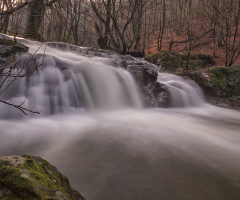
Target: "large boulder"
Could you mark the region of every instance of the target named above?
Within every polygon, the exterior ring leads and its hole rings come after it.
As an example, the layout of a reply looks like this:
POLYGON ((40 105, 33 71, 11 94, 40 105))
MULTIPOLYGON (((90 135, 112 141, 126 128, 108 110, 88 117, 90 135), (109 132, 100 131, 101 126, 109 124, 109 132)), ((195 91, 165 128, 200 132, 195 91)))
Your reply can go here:
POLYGON ((170 94, 166 86, 165 85, 158 82, 157 81, 158 72, 157 71, 152 65, 146 62, 141 62, 129 61, 125 63, 125 65, 126 69, 131 73, 139 87, 142 92, 145 105, 151 107, 168 107, 170 103, 170 94))
POLYGON ((9 200, 17 199, 20 200, 57 200, 84 200, 81 194, 70 186, 68 179, 61 173, 55 167, 45 160, 39 157, 23 155, 24 156, 18 156, 6 156, 0 157, 0 199, 9 200))

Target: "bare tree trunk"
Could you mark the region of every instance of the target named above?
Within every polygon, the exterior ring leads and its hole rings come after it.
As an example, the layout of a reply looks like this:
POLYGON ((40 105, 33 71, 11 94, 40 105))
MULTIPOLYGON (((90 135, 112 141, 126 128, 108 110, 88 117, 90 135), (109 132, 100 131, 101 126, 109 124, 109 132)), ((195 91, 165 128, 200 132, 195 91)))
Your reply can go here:
POLYGON ((162 49, 162 45, 165 28, 166 18, 166 0, 163 0, 163 6, 162 4, 163 8, 162 20, 162 24, 160 24, 160 31, 158 39, 158 51, 161 51, 162 49))
POLYGON ((1 32, 5 34, 7 34, 10 17, 10 14, 9 14, 5 16, 4 17, 3 23, 0 29, 0 33, 1 32))
POLYGON ((188 15, 189 15, 188 18, 188 31, 187 29, 188 35, 189 45, 188 50, 187 61, 186 66, 186 70, 189 70, 189 62, 191 50, 192 44, 192 30, 191 32, 192 24, 192 0, 189 0, 188 15))
POLYGON ((37 0, 35 1, 29 5, 28 9, 29 9, 28 17, 27 20, 27 24, 25 34, 26 37, 39 40, 43 40, 42 36, 39 33, 40 26, 42 22, 46 10, 46 6, 43 0, 37 0))

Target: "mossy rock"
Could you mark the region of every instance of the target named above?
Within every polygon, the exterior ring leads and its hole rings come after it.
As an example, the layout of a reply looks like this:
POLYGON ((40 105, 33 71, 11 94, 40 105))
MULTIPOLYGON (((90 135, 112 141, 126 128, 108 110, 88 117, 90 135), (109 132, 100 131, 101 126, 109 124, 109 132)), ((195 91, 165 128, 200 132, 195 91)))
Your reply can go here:
POLYGON ((205 77, 202 71, 203 70, 195 70, 197 71, 189 70, 183 70, 182 72, 176 73, 174 74, 181 76, 187 77, 193 80, 202 88, 206 95, 206 93, 211 93, 212 91, 212 86, 208 79, 205 77))
POLYGON ((240 67, 228 66, 223 66, 219 67, 213 67, 208 69, 207 72, 210 75, 211 81, 212 86, 218 96, 225 97, 240 95, 240 67))
POLYGON ((80 193, 75 190, 71 187, 67 178, 57 170, 57 168, 52 165, 48 162, 39 157, 29 156, 25 155, 23 156, 6 156, 0 157, 0 199, 3 200, 44 200, 84 200, 80 193))
POLYGON ((1 73, 3 68, 10 67, 11 67, 12 64, 16 62, 17 55, 18 53, 27 52, 29 48, 15 41, 8 37, 8 39, 5 39, 5 36, 2 36, 0 33, 0 73, 1 73))
MULTIPOLYGON (((157 65, 161 71, 170 72, 174 72, 178 69, 180 68, 185 69, 187 62, 187 54, 175 52, 173 51, 159 51, 159 52, 152 54, 146 55, 145 59, 150 62, 157 65)), ((215 62, 210 55, 204 54, 191 54, 189 58, 189 69, 194 70, 200 69, 207 66, 211 66, 215 64, 215 62)))
POLYGON ((199 84, 205 92, 206 93, 211 96, 220 97, 228 97, 239 96, 240 94, 240 67, 226 66, 222 66, 220 67, 212 67, 208 68, 206 72, 201 71, 203 70, 191 71, 184 71, 180 74, 179 75, 187 76, 199 84))
POLYGON ((5 39, 0 39, 0 57, 5 58, 13 55, 17 53, 18 52, 26 52, 28 51, 28 47, 25 46, 21 44, 14 42, 16 41, 5 39))
POLYGON ((0 45, 12 46, 15 45, 15 41, 11 40, 4 39, 0 39, 0 45))
POLYGON ((223 66, 219 67, 211 67, 206 70, 207 71, 199 70, 194 71, 190 70, 185 70, 180 73, 176 73, 179 75, 188 77, 195 81, 203 90, 204 93, 207 99, 209 99, 211 103, 218 104, 223 104, 236 107, 240 107, 240 67, 236 66, 223 66))
POLYGON ((177 53, 178 52, 168 51, 160 51, 158 52, 153 54, 149 54, 144 58, 148 61, 158 66, 161 71, 170 71, 168 72, 174 71, 178 68, 182 67, 182 64, 183 62, 181 54, 177 53))

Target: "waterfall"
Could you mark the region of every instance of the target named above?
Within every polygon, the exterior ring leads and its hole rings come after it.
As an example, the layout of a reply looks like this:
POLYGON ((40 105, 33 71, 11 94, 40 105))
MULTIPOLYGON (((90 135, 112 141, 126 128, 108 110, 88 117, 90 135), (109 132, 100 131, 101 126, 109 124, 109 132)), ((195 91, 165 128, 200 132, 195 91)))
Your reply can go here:
MULTIPOLYGON (((133 62, 145 62, 140 60, 106 51, 89 48, 78 47, 61 43, 41 43, 18 38, 19 42, 29 47, 28 53, 19 54, 17 58, 18 67, 12 72, 19 75, 30 74, 14 82, 5 92, 0 95, 0 99, 18 105, 22 103, 25 107, 38 109, 42 114, 38 118, 35 114, 20 120, 23 115, 20 111, 13 107, 0 103, 0 156, 29 154, 42 157, 54 165, 69 178, 71 185, 76 189, 88 200, 191 200, 195 199, 204 200, 240 200, 240 111, 215 107, 205 103, 201 90, 193 81, 172 75, 162 73, 158 73, 158 81, 168 88, 171 98, 171 108, 158 108, 142 109, 142 98, 134 80, 124 65, 129 61, 134 67, 145 67, 139 63, 135 66, 133 62), (40 68, 31 73, 36 65, 40 68), (18 118, 13 121, 6 118, 18 118)), ((146 80, 144 87, 151 90, 151 81, 146 80)), ((155 84, 159 86, 155 92, 161 91, 163 85, 155 84)), ((15 77, 10 77, 5 84, 9 83, 15 77)), ((8 87, 4 84, 1 89, 8 87)), ((148 95, 155 95, 154 92, 148 95)), ((164 91, 162 95, 168 93, 164 91)))
POLYGON ((171 96, 171 106, 176 107, 188 107, 201 106, 205 104, 206 104, 202 91, 198 85, 193 81, 187 78, 180 77, 172 74, 163 73, 159 73, 158 76, 158 82, 165 84, 170 92, 171 96))
MULTIPOLYGON (((131 61, 131 65, 135 63, 144 63, 144 60, 134 58, 130 56, 125 56, 108 51, 86 47, 82 47, 61 43, 41 43, 19 38, 19 42, 29 47, 28 53, 19 54, 16 62, 19 67, 15 70, 17 75, 18 69, 22 75, 34 69, 34 67, 39 66, 39 68, 29 75, 14 82, 4 93, 0 95, 1 99, 17 105, 21 104, 26 108, 39 110, 42 116, 63 113, 78 113, 88 111, 112 109, 118 109, 130 107, 135 108, 139 108, 143 107, 142 103, 143 101, 134 80, 128 71, 124 69, 124 64, 131 61)), ((195 82, 170 74, 158 73, 158 82, 162 83, 168 88, 171 101, 170 106, 175 107, 180 107, 203 106, 205 102, 202 92, 195 82)), ((0 103, 0 118, 18 118, 24 115, 14 108, 0 103)), ((2 87, 2 91, 7 85, 13 78, 9 78, 2 87)), ((7 36, 1 35, 2 38, 11 39, 7 36)), ((156 70, 154 65, 152 65, 152 69, 156 70)))
MULTIPOLYGON (((41 66, 35 72, 28 76, 15 81, 0 97, 1 99, 18 105, 22 102, 24 107, 38 109, 42 115, 48 115, 62 113, 82 112, 88 110, 118 109, 127 107, 142 108, 142 101, 135 83, 130 74, 122 68, 122 64, 123 60, 116 54, 99 53, 94 55, 93 51, 87 50, 84 48, 79 48, 73 53, 68 47, 63 50, 60 44, 44 44, 22 39, 18 41, 29 47, 29 53, 19 55, 16 62, 20 69, 23 75, 36 66, 41 66)), ((0 104, 1 113, 0 117, 5 118, 10 118, 19 117, 19 111, 4 104, 0 104)), ((9 77, 1 88, 6 88, 9 82, 15 78, 9 77)), ((15 73, 18 74, 17 69, 15 73)))

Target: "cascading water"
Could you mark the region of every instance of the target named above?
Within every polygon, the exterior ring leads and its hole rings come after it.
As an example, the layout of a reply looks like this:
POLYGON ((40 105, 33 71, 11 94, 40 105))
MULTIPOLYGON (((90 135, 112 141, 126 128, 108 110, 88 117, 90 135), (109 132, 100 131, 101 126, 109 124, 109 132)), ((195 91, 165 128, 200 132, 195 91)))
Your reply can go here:
POLYGON ((204 105, 206 102, 205 100, 202 92, 198 85, 193 81, 187 78, 178 77, 178 76, 171 74, 163 73, 159 73, 158 76, 158 82, 165 84, 168 88, 170 92, 172 98, 171 99, 171 106, 176 107, 183 107, 200 106, 204 105))
MULTIPOLYGON (((211 106, 205 103, 201 93, 195 89, 196 84, 185 82, 174 76, 160 73, 158 81, 163 82, 170 90, 173 108, 167 109, 156 108, 148 109, 134 109, 141 107, 141 99, 131 75, 121 68, 122 62, 119 55, 103 53, 105 57, 98 57, 103 54, 87 48, 76 48, 72 54, 72 48, 66 49, 63 44, 49 44, 45 49, 45 44, 35 53, 40 43, 22 40, 23 43, 30 47, 29 54, 22 55, 22 59, 36 53, 29 65, 33 66, 43 62, 43 66, 37 72, 14 83, 4 95, 4 99, 19 102, 25 101, 29 107, 34 106, 41 111, 41 118, 31 117, 20 120, 0 120, 0 155, 28 154, 41 156, 54 165, 70 179, 70 183, 88 200, 131 200, 135 199, 140 200, 240 200, 240 112, 211 106), (52 113, 63 113, 60 115, 49 115, 52 113), (83 52, 86 56, 80 56, 83 52)), ((0 105, 1 106, 0 114, 2 118, 11 117, 20 112, 15 109, 0 105)))
MULTIPOLYGON (((37 42, 31 42, 24 39, 19 41, 29 46, 29 53, 19 56, 16 62, 20 67, 25 66, 24 70, 20 71, 23 75, 26 67, 28 71, 30 67, 41 66, 35 72, 14 82, 12 86, 1 95, 1 99, 8 101, 17 105, 24 101, 23 106, 30 108, 37 108, 41 113, 41 115, 47 115, 59 113, 74 112, 81 111, 85 109, 89 110, 106 109, 118 109, 122 107, 132 107, 139 108, 143 106, 135 84, 130 74, 121 68, 121 62, 116 59, 108 58, 111 56, 117 58, 114 54, 109 56, 105 53, 98 55, 103 57, 94 57, 92 51, 88 51, 78 48, 83 52, 76 51, 74 55, 71 51, 62 51, 56 48, 52 48, 53 44, 48 45, 37 42)), ((7 105, 1 104, 0 106, 1 112, 0 117, 4 118, 9 117, 11 118, 18 117, 19 113, 15 108, 11 108, 7 105)), ((6 88, 6 86, 13 78, 11 77, 6 80, 2 88, 6 88)))

